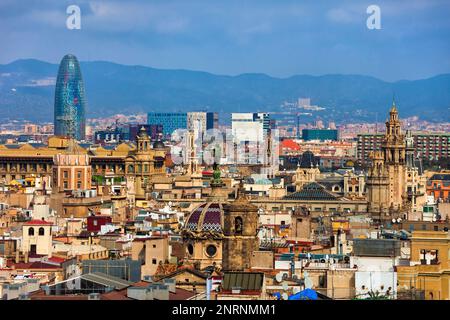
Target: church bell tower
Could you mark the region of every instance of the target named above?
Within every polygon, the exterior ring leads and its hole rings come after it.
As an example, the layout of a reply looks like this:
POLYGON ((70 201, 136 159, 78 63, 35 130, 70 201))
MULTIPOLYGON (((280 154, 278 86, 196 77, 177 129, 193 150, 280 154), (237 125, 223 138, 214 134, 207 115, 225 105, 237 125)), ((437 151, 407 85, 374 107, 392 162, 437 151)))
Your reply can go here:
POLYGON ((259 250, 259 243, 257 235, 258 221, 258 208, 249 202, 245 195, 245 192, 242 181, 239 186, 238 195, 235 201, 224 206, 224 231, 222 265, 222 269, 226 271, 242 271, 251 268, 250 260, 253 252, 259 250))

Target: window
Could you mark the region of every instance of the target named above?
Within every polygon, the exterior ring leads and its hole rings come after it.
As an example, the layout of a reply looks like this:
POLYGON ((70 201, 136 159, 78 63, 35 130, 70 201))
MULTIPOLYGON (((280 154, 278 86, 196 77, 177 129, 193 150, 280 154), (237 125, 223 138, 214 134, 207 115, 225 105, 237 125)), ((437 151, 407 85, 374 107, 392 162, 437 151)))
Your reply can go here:
POLYGON ((152 264, 157 264, 157 259, 153 258, 152 260, 152 264))
POLYGON ((325 288, 326 286, 326 276, 322 275, 319 275, 319 288, 325 288))
POLYGON ((235 234, 242 234, 243 228, 243 222, 241 217, 236 217, 235 220, 235 234))
POLYGON ((81 179, 81 171, 78 171, 77 174, 77 178, 80 179, 81 179))
POLYGON ((422 265, 430 265, 437 264, 438 262, 438 250, 430 249, 432 250, 426 249, 421 249, 420 252, 420 261, 422 265))
POLYGON ((28 229, 28 235, 30 236, 34 236, 34 228, 32 227, 28 229))
POLYGON ((206 249, 206 253, 209 257, 213 257, 216 253, 217 252, 217 248, 213 245, 208 245, 206 249))
POLYGON ((63 171, 63 177, 67 179, 68 177, 68 171, 63 171))
POLYGON ((157 245, 153 244, 153 248, 156 248, 156 246, 157 245))
POLYGON ((38 232, 39 236, 43 236, 45 233, 45 229, 42 227, 40 227, 38 232))

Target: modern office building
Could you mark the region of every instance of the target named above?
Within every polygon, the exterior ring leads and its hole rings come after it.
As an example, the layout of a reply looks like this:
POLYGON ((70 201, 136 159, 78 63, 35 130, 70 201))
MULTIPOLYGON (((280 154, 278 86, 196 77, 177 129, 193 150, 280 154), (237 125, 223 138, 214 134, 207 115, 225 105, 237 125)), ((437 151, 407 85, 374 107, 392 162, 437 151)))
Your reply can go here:
POLYGON ((153 141, 157 140, 163 132, 163 125, 158 124, 152 125, 154 124, 134 124, 126 127, 122 129, 123 135, 124 135, 124 139, 130 141, 135 141, 136 138, 141 128, 144 128, 146 132, 151 139, 153 141))
POLYGON ((150 112, 148 114, 147 123, 150 125, 163 125, 163 135, 170 135, 177 129, 187 129, 187 113, 161 112, 163 113, 150 112))
MULTIPOLYGON (((450 133, 434 133, 412 132, 412 137, 414 141, 413 145, 414 149, 414 156, 422 159, 433 160, 438 160, 442 158, 450 158, 450 133)), ((357 135, 357 157, 360 163, 366 163, 368 160, 370 152, 381 150, 384 134, 380 133, 367 133, 357 135)))
POLYGON ((204 132, 210 129, 218 128, 218 113, 212 112, 187 112, 187 129, 190 130, 198 129, 200 132, 204 132))
POLYGON ((98 144, 111 143, 116 143, 124 140, 123 137, 122 129, 120 128, 115 128, 113 129, 96 131, 94 134, 94 143, 98 144))
POLYGON ((131 124, 126 126, 96 131, 94 135, 94 143, 104 144, 107 143, 116 143, 124 141, 135 141, 138 134, 141 128, 144 128, 147 134, 151 139, 153 141, 157 140, 163 132, 162 125, 135 124, 131 124))
POLYGON ((302 132, 302 136, 303 140, 307 141, 314 140, 326 141, 327 140, 337 141, 338 139, 338 130, 336 129, 303 129, 302 132))
POLYGON ((270 117, 268 113, 232 113, 232 131, 235 141, 240 142, 244 141, 259 142, 263 142, 267 134, 270 129, 271 124, 270 117))
POLYGON ((85 140, 85 122, 86 102, 84 85, 79 63, 77 59, 74 55, 69 54, 64 56, 60 64, 57 76, 55 93, 54 110, 55 135, 73 137, 78 140, 85 140))

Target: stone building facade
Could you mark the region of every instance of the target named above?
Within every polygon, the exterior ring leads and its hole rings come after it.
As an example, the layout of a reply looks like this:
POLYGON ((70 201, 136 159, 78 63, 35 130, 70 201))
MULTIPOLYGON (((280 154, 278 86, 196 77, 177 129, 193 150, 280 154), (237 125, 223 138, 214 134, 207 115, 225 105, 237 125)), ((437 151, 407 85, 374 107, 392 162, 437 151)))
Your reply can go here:
POLYGON ((250 203, 246 198, 242 183, 241 183, 236 200, 224 206, 224 231, 222 263, 222 269, 226 271, 241 271, 251 268, 251 261, 252 253, 259 250, 259 242, 257 237, 258 229, 258 207, 250 203))
POLYGON ((419 210, 417 201, 412 199, 420 194, 420 190, 423 189, 423 180, 420 173, 415 167, 416 166, 412 161, 408 166, 407 161, 406 135, 402 133, 401 127, 401 123, 398 116, 398 111, 394 103, 389 113, 389 119, 386 123, 386 129, 380 151, 375 151, 370 154, 371 162, 372 162, 368 172, 367 184, 368 210, 374 219, 378 221, 390 220, 393 218, 404 217, 405 213, 410 211, 413 206, 415 210, 419 210), (408 189, 410 194, 414 194, 414 197, 408 196, 408 189))

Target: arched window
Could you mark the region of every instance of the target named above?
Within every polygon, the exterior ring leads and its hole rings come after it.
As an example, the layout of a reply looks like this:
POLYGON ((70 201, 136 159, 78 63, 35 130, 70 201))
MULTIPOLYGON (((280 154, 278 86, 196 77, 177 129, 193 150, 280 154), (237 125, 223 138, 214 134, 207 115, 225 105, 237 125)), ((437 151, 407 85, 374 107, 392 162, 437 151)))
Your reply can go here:
POLYGON ((34 228, 32 227, 31 226, 28 230, 28 235, 30 236, 34 236, 34 228))
POLYGON ((39 236, 43 236, 45 233, 45 229, 42 227, 40 227, 38 232, 39 236))
POLYGON ((242 234, 243 228, 243 222, 241 217, 236 217, 235 220, 235 234, 242 234))

